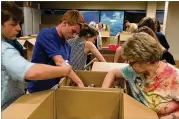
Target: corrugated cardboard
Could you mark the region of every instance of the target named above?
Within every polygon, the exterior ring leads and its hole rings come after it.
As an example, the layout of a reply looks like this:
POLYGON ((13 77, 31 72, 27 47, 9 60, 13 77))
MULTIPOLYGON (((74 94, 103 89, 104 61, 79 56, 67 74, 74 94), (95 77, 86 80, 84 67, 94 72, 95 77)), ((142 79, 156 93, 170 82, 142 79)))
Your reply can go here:
POLYGON ((132 37, 133 33, 125 32, 121 32, 120 35, 120 41, 127 41, 128 39, 128 38, 132 37))
POLYGON ((157 114, 153 111, 139 102, 127 95, 120 89, 111 89, 89 88, 67 87, 60 87, 62 88, 52 91, 43 91, 38 93, 28 94, 21 97, 7 108, 7 109, 2 112, 2 119, 158 119, 157 114))
POLYGON ((34 34, 29 37, 33 38, 37 38, 38 34, 34 34))
MULTIPOLYGON (((75 72, 77 75, 82 81, 87 88, 90 84, 94 84, 96 88, 97 87, 102 87, 102 84, 107 73, 108 72, 104 72, 90 71, 75 71, 75 72)), ((60 86, 72 86, 76 85, 71 79, 67 78, 68 79, 64 79, 60 84, 60 86)), ((124 84, 124 80, 122 78, 121 80, 117 79, 116 80, 111 87, 119 86, 123 88, 125 88, 124 84)))
POLYGON ((110 37, 110 31, 100 31, 101 37, 110 37))
POLYGON ((24 36, 16 39, 19 40, 27 40, 33 38, 29 36, 24 36))
POLYGON ((118 90, 108 90, 88 88, 84 89, 85 88, 78 89, 80 88, 60 88, 56 93, 57 119, 118 119, 119 115, 119 105, 121 98, 121 92, 118 88, 118 90))
POLYGON ((2 119, 55 119, 55 115, 54 99, 54 91, 44 91, 40 92, 31 94, 27 94, 23 96, 18 99, 8 107, 2 112, 2 119))
POLYGON ((178 69, 179 67, 179 60, 175 60, 175 62, 178 69))
POLYGON ((98 71, 107 72, 117 68, 121 68, 126 66, 129 64, 125 63, 116 63, 102 62, 94 62, 92 67, 92 71, 98 71))
POLYGON ((32 38, 27 40, 26 41, 24 45, 27 49, 27 58, 30 62, 32 56, 33 50, 36 40, 36 38, 32 38))
POLYGON ((102 47, 108 47, 108 46, 110 43, 110 37, 102 37, 102 47))
POLYGON ((122 102, 123 105, 121 110, 122 112, 122 119, 158 119, 158 117, 156 113, 155 112, 144 105, 131 97, 124 93, 123 94, 123 102, 122 100, 123 104, 122 102))

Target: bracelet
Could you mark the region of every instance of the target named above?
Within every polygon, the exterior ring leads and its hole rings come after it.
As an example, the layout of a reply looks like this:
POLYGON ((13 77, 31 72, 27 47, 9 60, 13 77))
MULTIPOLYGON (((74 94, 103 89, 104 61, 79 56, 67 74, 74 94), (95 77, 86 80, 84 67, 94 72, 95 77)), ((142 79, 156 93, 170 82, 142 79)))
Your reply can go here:
POLYGON ((170 115, 174 118, 172 119, 177 119, 177 116, 173 113, 171 114, 170 115))

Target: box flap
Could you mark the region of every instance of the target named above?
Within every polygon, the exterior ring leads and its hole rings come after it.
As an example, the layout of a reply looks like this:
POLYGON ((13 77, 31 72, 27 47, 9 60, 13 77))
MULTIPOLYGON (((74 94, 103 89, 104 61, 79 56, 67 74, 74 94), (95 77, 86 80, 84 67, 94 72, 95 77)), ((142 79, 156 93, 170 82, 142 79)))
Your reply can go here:
POLYGON ((31 35, 31 37, 37 37, 38 35, 39 34, 35 34, 31 35))
POLYGON ((116 63, 102 62, 94 62, 92 67, 92 71, 104 71, 102 72, 106 71, 107 72, 116 68, 120 68, 124 67, 128 65, 127 63, 116 63))
POLYGON ((125 32, 121 32, 120 35, 120 41, 127 41, 128 39, 128 38, 132 37, 133 33, 125 32))
POLYGON ((34 46, 36 41, 36 38, 30 38, 32 39, 28 39, 27 41, 34 46))
POLYGON ((158 119, 158 117, 156 113, 152 110, 147 107, 143 104, 139 102, 133 98, 124 93, 123 94, 123 111, 122 109, 123 114, 123 118, 120 119, 158 119))
POLYGON ((57 119, 118 119, 119 115, 119 103, 121 91, 119 90, 108 90, 97 88, 61 88, 57 90, 56 91, 56 97, 57 115, 57 119))
POLYGON ((101 37, 110 37, 110 32, 108 31, 99 31, 101 35, 101 37))
POLYGON ((24 45, 26 41, 27 40, 17 40, 23 47, 24 45))
POLYGON ((85 86, 87 86, 91 84, 94 84, 96 88, 97 87, 101 87, 105 77, 107 73, 108 72, 102 72, 88 71, 75 71, 75 72, 79 77, 81 79, 85 86))
POLYGON ((27 40, 32 38, 28 36, 24 36, 16 39, 19 40, 27 40))
MULTIPOLYGON (((107 73, 108 72, 89 71, 75 71, 75 72, 82 81, 86 87, 91 86, 89 85, 94 84, 95 87, 102 87, 102 84, 107 73)), ((61 81, 60 82, 60 86, 76 86, 76 83, 72 83, 74 82, 70 79, 69 78, 65 79, 61 81)), ((120 86, 121 88, 125 88, 124 83, 124 81, 121 77, 121 80, 115 80, 111 87, 120 86)))
POLYGON ((2 112, 2 119, 54 119, 54 91, 50 90, 46 91, 45 91, 29 94, 23 95, 23 96, 19 98, 2 112))

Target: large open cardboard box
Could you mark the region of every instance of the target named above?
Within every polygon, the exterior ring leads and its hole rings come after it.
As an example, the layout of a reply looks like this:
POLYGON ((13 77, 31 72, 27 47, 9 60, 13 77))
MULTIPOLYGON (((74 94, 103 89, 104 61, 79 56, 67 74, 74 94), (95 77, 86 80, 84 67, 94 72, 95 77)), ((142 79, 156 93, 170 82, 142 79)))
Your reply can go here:
POLYGON ((159 119, 156 113, 137 101, 126 94, 122 90, 118 89, 111 89, 89 88, 67 87, 62 87, 56 90, 51 90, 45 91, 29 94, 23 96, 18 99, 12 104, 2 112, 2 119, 159 119))
MULTIPOLYGON (((86 87, 91 86, 89 85, 94 84, 95 87, 101 88, 102 86, 102 84, 107 73, 108 72, 90 71, 75 71, 75 72, 80 79, 81 79, 85 86, 86 87)), ((67 78, 65 79, 64 79, 60 82, 60 86, 76 86, 76 85, 71 79, 67 78)), ((114 83, 113 83, 111 87, 115 87, 116 86, 120 87, 124 89, 126 88, 124 84, 124 80, 122 77, 120 81, 120 79, 116 79, 114 83)))
POLYGON ((107 26, 106 30, 104 31, 99 31, 101 35, 102 43, 102 47, 107 47, 108 45, 109 43, 110 45, 110 26, 107 26))

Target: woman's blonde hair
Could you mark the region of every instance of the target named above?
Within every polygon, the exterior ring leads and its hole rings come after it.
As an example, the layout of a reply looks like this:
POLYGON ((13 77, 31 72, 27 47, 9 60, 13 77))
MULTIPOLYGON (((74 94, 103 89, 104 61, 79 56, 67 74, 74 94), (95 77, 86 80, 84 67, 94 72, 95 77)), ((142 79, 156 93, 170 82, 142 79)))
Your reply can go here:
POLYGON ((132 36, 134 37, 129 38, 128 41, 126 41, 123 45, 121 49, 121 54, 123 58, 127 60, 132 59, 136 61, 143 62, 155 62, 160 60, 162 53, 162 49, 160 47, 158 42, 152 37, 146 33, 142 32, 138 33, 137 33, 132 36))

